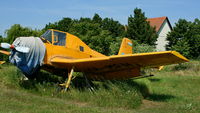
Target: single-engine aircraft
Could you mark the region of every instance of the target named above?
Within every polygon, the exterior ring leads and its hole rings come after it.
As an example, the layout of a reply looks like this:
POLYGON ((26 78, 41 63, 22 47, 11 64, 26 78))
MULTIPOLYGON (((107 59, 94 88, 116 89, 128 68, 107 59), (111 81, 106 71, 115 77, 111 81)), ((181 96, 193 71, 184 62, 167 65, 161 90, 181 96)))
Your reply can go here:
POLYGON ((7 49, 11 49, 10 52, 2 50, 0 52, 4 54, 9 55, 9 61, 15 65, 23 72, 25 76, 29 78, 33 78, 36 76, 36 72, 40 69, 43 69, 55 74, 63 76, 69 75, 65 83, 61 85, 68 89, 74 71, 79 72, 84 72, 87 78, 94 80, 98 80, 125 79, 137 77, 144 77, 141 73, 141 68, 148 67, 157 67, 165 65, 181 63, 190 61, 176 51, 150 52, 148 53, 132 53, 132 41, 127 38, 123 38, 118 54, 119 55, 106 56, 94 50, 93 50, 77 37, 67 32, 59 31, 60 30, 49 29, 40 37, 20 37, 16 38, 12 45, 5 43, 1 43, 0 47, 7 49))

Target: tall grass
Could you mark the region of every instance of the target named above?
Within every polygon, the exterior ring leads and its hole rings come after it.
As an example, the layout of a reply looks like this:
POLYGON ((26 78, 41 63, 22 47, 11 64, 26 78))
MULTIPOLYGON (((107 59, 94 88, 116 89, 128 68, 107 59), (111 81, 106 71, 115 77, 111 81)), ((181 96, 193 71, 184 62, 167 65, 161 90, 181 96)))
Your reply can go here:
POLYGON ((180 64, 176 64, 168 66, 165 66, 163 70, 160 71, 163 72, 167 74, 167 73, 173 75, 181 75, 185 76, 189 75, 190 76, 194 76, 199 75, 200 71, 200 61, 196 60, 196 61, 191 60, 191 61, 186 63, 180 64))
POLYGON ((63 82, 62 78, 43 71, 40 74, 38 80, 23 80, 23 75, 18 69, 13 66, 7 65, 2 65, 0 68, 0 89, 1 87, 0 96, 0 112, 40 112, 44 113, 48 112, 52 113, 57 112, 85 112, 83 113, 92 112, 138 112, 149 113, 153 112, 157 113, 178 112, 183 113, 192 112, 196 113, 196 112, 200 111, 200 100, 199 102, 200 96, 199 84, 200 78, 200 61, 191 61, 191 62, 179 65, 175 65, 165 66, 163 70, 159 71, 150 69, 146 71, 146 74, 153 74, 156 76, 142 79, 132 79, 121 81, 92 81, 91 85, 92 85, 94 89, 93 91, 89 90, 85 82, 80 73, 77 73, 78 77, 77 77, 72 81, 70 89, 68 92, 63 93, 58 90, 58 84, 63 82))
POLYGON ((107 107, 112 108, 116 107, 123 108, 131 109, 136 108, 141 105, 143 96, 145 96, 149 93, 147 88, 146 85, 141 82, 133 81, 134 80, 118 81, 94 81, 93 80, 92 85, 94 89, 93 91, 89 90, 83 78, 79 77, 76 78, 72 81, 70 90, 67 92, 63 93, 58 90, 59 88, 58 84, 63 82, 62 78, 51 74, 47 72, 43 71, 40 73, 39 78, 36 79, 38 80, 24 80, 24 76, 23 75, 16 67, 8 65, 3 65, 5 66, 1 66, 0 77, 0 82, 1 86, 0 87, 6 87, 4 88, 14 89, 31 93, 37 95, 48 97, 51 97, 63 99, 67 101, 72 101, 83 102, 93 106, 107 107))

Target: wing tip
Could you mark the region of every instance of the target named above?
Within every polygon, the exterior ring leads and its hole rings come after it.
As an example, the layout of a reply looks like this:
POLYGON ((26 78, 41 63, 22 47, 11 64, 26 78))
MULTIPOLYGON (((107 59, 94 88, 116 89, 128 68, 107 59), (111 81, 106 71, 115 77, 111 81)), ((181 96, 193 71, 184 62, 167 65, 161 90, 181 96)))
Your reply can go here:
POLYGON ((185 62, 189 62, 189 60, 178 52, 176 51, 171 51, 172 55, 173 54, 184 61, 185 62))

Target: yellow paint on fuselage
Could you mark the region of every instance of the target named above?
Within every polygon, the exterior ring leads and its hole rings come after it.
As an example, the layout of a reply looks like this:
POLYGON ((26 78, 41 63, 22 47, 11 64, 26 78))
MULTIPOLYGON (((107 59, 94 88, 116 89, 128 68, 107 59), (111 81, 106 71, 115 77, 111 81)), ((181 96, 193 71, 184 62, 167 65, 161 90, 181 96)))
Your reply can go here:
POLYGON ((85 58, 100 57, 104 57, 106 56, 93 50, 77 37, 69 33, 56 30, 51 29, 52 31, 56 31, 64 33, 66 33, 66 45, 64 46, 54 45, 54 38, 52 34, 52 43, 48 42, 44 43, 46 47, 46 52, 44 60, 44 64, 52 66, 54 65, 50 62, 52 58, 57 57, 62 57, 70 59, 80 59, 85 58), (83 49, 83 51, 80 50, 80 47, 84 48, 83 49))

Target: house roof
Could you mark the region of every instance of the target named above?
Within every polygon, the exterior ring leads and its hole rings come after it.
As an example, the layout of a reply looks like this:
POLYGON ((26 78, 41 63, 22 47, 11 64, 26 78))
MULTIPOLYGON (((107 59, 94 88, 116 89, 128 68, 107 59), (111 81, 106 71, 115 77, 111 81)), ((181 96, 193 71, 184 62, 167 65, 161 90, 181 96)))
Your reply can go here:
POLYGON ((167 17, 166 16, 162 17, 150 18, 147 19, 147 21, 149 21, 151 26, 156 28, 156 32, 159 32, 165 21, 165 19, 168 23, 170 27, 170 29, 172 29, 171 25, 167 17))

